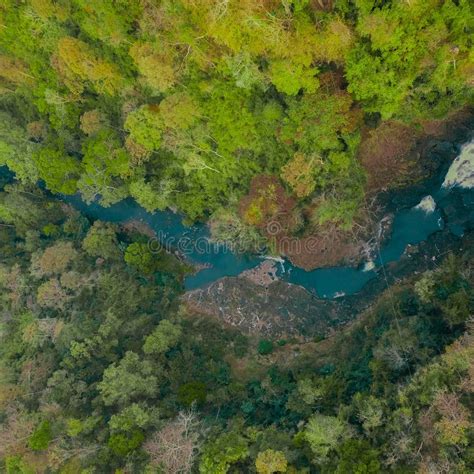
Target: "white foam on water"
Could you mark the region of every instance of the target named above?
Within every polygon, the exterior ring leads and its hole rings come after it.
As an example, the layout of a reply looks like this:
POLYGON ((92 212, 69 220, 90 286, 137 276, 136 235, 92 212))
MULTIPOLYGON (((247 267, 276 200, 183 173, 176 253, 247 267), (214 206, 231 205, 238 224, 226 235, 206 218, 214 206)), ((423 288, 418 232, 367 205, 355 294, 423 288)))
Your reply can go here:
POLYGON ((365 263, 363 268, 362 270, 363 272, 367 272, 373 270, 375 267, 375 263, 371 260, 370 260, 365 263))
POLYGON ((432 196, 428 195, 429 196, 425 196, 415 208, 423 211, 428 214, 434 212, 436 208, 436 203, 432 196))
POLYGON ((265 260, 272 260, 280 263, 284 263, 285 262, 284 258, 276 256, 264 255, 262 255, 258 257, 265 260))

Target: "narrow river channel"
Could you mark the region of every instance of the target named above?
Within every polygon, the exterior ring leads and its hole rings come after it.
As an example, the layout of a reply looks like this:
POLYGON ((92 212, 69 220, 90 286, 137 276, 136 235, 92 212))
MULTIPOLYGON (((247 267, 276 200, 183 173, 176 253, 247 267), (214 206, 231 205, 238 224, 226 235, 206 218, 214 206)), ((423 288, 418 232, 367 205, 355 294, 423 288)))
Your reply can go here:
MULTIPOLYGON (((442 172, 425 183, 413 196, 419 202, 411 207, 399 209, 395 215, 390 238, 379 250, 376 258, 363 264, 360 268, 344 267, 325 268, 308 271, 296 267, 286 260, 280 259, 278 275, 282 280, 300 285, 321 298, 330 298, 357 293, 366 283, 380 274, 383 265, 398 260, 404 252, 408 244, 417 244, 447 226, 450 231, 459 236, 467 229, 474 225, 474 194, 473 190, 474 162, 474 140, 460 147, 459 155, 448 170, 448 165, 443 168, 442 172), (456 216, 452 221, 449 216, 456 216)), ((261 263, 264 256, 236 253, 226 247, 214 245, 209 241, 209 230, 206 225, 200 224, 189 227, 183 225, 181 216, 168 210, 148 213, 133 200, 128 199, 106 208, 96 204, 86 204, 77 196, 67 196, 63 199, 91 218, 119 223, 136 219, 147 224, 158 236, 160 240, 187 256, 190 262, 197 264, 202 269, 186 278, 185 287, 190 290, 203 286, 225 276, 234 276, 261 263)))

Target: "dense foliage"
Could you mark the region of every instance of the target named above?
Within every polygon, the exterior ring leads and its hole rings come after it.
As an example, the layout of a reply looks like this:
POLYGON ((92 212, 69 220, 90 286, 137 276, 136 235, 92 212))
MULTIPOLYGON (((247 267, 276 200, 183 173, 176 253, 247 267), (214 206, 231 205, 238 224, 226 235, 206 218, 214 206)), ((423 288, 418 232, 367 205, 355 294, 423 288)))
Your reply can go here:
POLYGON ((0 0, 0 165, 7 165, 16 179, 0 179, 0 469, 8 474, 196 473, 393 473, 474 472, 473 424, 474 360, 472 254, 448 257, 439 268, 391 288, 342 335, 306 343, 248 336, 208 318, 190 313, 180 298, 188 266, 166 250, 152 251, 146 236, 125 226, 90 220, 42 190, 61 195, 79 194, 84 201, 108 206, 130 196, 148 211, 168 208, 182 212, 188 222, 208 219, 215 239, 233 241, 242 250, 266 247, 280 254, 279 237, 322 235, 321 254, 331 241, 330 260, 340 259, 346 241, 333 239, 332 231, 350 234, 367 204, 366 195, 402 182, 403 162, 429 119, 443 119, 473 102, 472 1, 460 0, 0 0))
POLYGON ((151 252, 145 236, 109 223, 90 221, 70 207, 46 197, 40 190, 10 183, 0 195, 0 274, 2 322, 0 328, 0 464, 8 474, 50 473, 224 473, 228 472, 287 473, 471 472, 474 468, 473 380, 474 344, 471 315, 474 308, 472 253, 462 257, 449 256, 439 268, 390 290, 344 334, 319 342, 271 341, 224 328, 216 321, 190 313, 179 301, 186 265, 163 251, 151 252))
POLYGON ((370 0, 222 0, 127 0, 88 2, 81 0, 3 0, 0 9, 0 163, 7 164, 25 184, 42 179, 50 191, 67 194, 80 193, 86 201, 98 199, 106 206, 130 195, 149 211, 169 207, 180 210, 191 220, 210 217, 219 220, 227 213, 215 237, 232 239, 232 228, 250 225, 238 211, 238 202, 249 189, 252 178, 263 173, 280 180, 298 201, 290 211, 301 224, 288 230, 293 233, 312 232, 329 223, 348 229, 364 205, 365 172, 356 157, 362 129, 382 121, 417 123, 428 118, 442 117, 470 102, 472 95, 472 4, 467 0, 374 1, 370 0))

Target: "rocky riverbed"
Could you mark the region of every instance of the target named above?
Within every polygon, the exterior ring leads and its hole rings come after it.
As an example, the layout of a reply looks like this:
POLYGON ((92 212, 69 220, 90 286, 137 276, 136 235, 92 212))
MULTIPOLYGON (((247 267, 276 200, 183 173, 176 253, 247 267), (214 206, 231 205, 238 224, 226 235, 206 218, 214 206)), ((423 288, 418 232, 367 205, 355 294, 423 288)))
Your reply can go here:
POLYGON ((263 285, 246 276, 236 277, 225 277, 202 288, 187 292, 182 298, 189 311, 213 317, 248 334, 275 339, 290 338, 307 341, 329 336, 338 328, 352 321, 359 313, 372 304, 380 293, 385 290, 388 286, 435 267, 451 252, 456 254, 467 253, 470 258, 474 257, 474 231, 468 231, 461 238, 445 230, 434 234, 426 241, 414 246, 409 246, 400 260, 387 265, 380 271, 381 275, 367 284, 362 291, 355 295, 329 300, 319 298, 302 287, 279 280, 275 280, 263 285))
MULTIPOLYGON (((378 269, 378 277, 367 283, 363 289, 355 295, 329 300, 319 298, 302 287, 279 280, 277 274, 278 260, 265 260, 256 268, 243 272, 237 277, 222 278, 202 288, 186 293, 184 299, 189 310, 220 319, 224 323, 239 329, 244 333, 273 338, 295 338, 301 340, 308 340, 327 336, 337 328, 345 324, 370 305, 388 286, 435 267, 451 252, 457 254, 467 254, 468 258, 474 258, 474 218, 473 185, 474 143, 463 149, 462 153, 451 166, 437 200, 450 199, 440 210, 440 217, 447 225, 418 244, 406 246, 402 256, 397 261, 384 263, 378 269), (443 189, 455 186, 459 189, 443 196, 443 189), (462 232, 454 232, 456 225, 462 232)), ((413 207, 423 213, 434 213, 438 205, 432 195, 426 195, 413 207)), ((412 206, 429 185, 422 183, 416 187, 415 195, 402 191, 397 198, 412 206)), ((379 233, 374 241, 378 244, 386 238, 392 223, 391 214, 381 220, 379 233)), ((450 145, 443 145, 444 151, 450 145)))
POLYGON ((277 280, 272 282, 267 286, 262 286, 248 278, 234 277, 225 277, 203 288, 187 292, 184 296, 184 300, 190 311, 218 318, 222 322, 238 329, 245 333, 278 339, 295 338, 299 340, 307 340, 328 335, 336 327, 348 322, 349 307, 345 304, 336 300, 323 300, 316 298, 302 287, 277 280))

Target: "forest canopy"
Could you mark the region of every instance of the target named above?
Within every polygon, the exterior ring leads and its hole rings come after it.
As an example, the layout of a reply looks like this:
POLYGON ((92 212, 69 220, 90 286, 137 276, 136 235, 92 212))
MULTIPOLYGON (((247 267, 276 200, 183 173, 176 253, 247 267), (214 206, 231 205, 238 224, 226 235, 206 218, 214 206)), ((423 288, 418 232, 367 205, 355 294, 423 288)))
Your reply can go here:
POLYGON ((225 326, 218 321, 190 311, 181 300, 183 277, 189 268, 166 251, 151 252, 147 244, 148 237, 120 225, 87 219, 71 207, 47 197, 41 190, 10 183, 0 193, 0 313, 0 469, 8 474, 179 473, 256 473, 260 474, 367 473, 471 472, 474 468, 473 377, 474 354, 472 316, 474 305, 472 239, 467 241, 465 255, 450 255, 436 268, 389 288, 351 325, 327 338, 307 336, 305 343, 295 337, 273 340, 225 326))
POLYGON ((474 88, 473 3, 465 0, 0 0, 0 471, 9 474, 97 474, 228 473, 287 474, 474 473, 474 300, 473 235, 466 232, 464 250, 427 263, 434 268, 397 282, 361 313, 351 308, 344 331, 324 336, 276 338, 241 332, 184 305, 184 278, 193 270, 177 253, 151 248, 146 229, 90 219, 57 197, 70 195, 106 207, 130 197, 148 212, 169 209, 184 216, 185 222, 208 221, 213 240, 233 242, 238 250, 284 254, 302 267, 331 266, 359 246, 353 244, 369 218, 374 195, 420 178, 411 175, 417 143, 430 129, 472 106, 474 88), (312 255, 292 255, 280 244, 289 236, 303 240, 320 237, 312 255))
POLYGON ((473 52, 472 47, 472 4, 467 0, 380 1, 358 0, 262 0, 256 1, 176 0, 127 0, 91 2, 80 0, 4 0, 0 7, 0 163, 8 165, 25 184, 41 179, 50 191, 66 194, 80 193, 85 201, 99 200, 105 207, 130 195, 148 211, 170 207, 183 213, 189 222, 214 216, 215 221, 229 206, 240 220, 239 201, 247 195, 252 179, 262 174, 277 177, 298 202, 292 211, 302 224, 294 231, 305 235, 329 224, 349 230, 364 206, 368 170, 362 164, 357 152, 363 131, 385 123, 404 123, 415 129, 423 120, 441 118, 472 101, 473 52))

